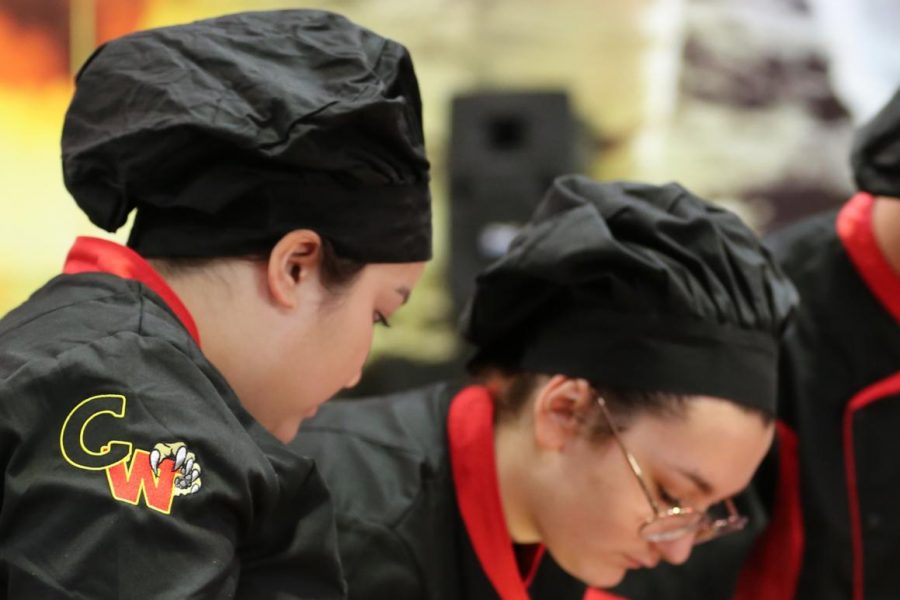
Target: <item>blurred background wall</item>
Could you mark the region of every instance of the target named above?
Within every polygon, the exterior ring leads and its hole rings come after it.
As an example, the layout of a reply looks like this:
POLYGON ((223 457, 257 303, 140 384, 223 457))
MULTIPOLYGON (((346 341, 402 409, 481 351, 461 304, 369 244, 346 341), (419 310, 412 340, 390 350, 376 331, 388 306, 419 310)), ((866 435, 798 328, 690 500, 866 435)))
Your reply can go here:
MULTIPOLYGON (((136 29, 166 25, 242 10, 312 7, 334 10, 410 47, 422 86, 428 148, 434 167, 436 257, 409 305, 389 330, 380 331, 373 356, 440 366, 458 356, 451 271, 466 280, 465 249, 450 229, 481 226, 495 218, 515 228, 538 199, 523 180, 545 184, 554 167, 542 131, 555 132, 573 167, 598 178, 680 182, 699 194, 736 210, 761 232, 818 209, 839 204, 853 190, 846 162, 852 122, 869 116, 900 83, 900 13, 894 0, 389 0, 321 0, 317 2, 258 0, 0 0, 0 316, 58 271, 76 234, 126 239, 127 228, 111 237, 95 228, 80 213, 62 185, 58 141, 75 71, 98 43, 136 29), (536 93, 562 98, 574 124, 561 135, 550 108, 515 103, 536 93), (520 203, 520 219, 478 213, 492 204, 491 195, 504 194, 511 211, 520 203), (466 166, 467 144, 481 144, 499 161, 466 166), (468 193, 471 211, 462 211, 468 193)), ((504 242, 504 227, 491 227, 478 239, 504 242)))

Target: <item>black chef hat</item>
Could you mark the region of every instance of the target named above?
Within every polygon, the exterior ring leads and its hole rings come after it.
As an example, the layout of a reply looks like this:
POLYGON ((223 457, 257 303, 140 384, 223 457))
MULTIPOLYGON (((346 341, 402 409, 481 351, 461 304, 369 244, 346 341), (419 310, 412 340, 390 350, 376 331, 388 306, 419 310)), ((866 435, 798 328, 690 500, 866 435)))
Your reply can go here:
POLYGON ((851 156, 851 163, 858 188, 871 194, 900 197, 900 88, 894 96, 871 121, 857 131, 854 140, 851 156))
POLYGON ((580 175, 556 178, 533 217, 511 246, 508 253, 478 276, 476 290, 463 319, 464 334, 478 348, 474 363, 584 378, 601 385, 637 390, 721 397, 773 414, 775 406, 778 340, 798 298, 793 287, 752 232, 734 214, 703 201, 677 184, 657 186, 634 183, 598 183, 580 175))
POLYGON ((234 256, 266 250, 282 235, 297 228, 312 228, 333 242, 339 254, 365 262, 404 262, 426 260, 431 256, 430 200, 418 85, 410 56, 404 47, 327 11, 287 10, 236 14, 184 25, 137 32, 101 46, 78 73, 76 93, 66 116, 62 144, 65 185, 95 224, 110 232, 122 226, 131 210, 138 210, 129 245, 148 257, 234 256))

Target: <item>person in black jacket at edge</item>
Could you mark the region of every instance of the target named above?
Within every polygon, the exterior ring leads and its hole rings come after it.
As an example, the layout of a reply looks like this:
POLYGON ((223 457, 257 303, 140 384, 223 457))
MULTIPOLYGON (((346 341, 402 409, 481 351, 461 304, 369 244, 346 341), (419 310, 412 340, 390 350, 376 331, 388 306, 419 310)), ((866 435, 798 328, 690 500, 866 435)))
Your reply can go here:
POLYGON ((771 499, 772 522, 752 552, 738 583, 739 598, 759 597, 761 591, 774 600, 827 600, 900 598, 900 463, 895 459, 896 432, 900 424, 900 88, 875 117, 857 131, 850 159, 858 192, 838 210, 820 214, 775 234, 768 242, 803 296, 798 318, 785 341, 780 407, 782 438, 776 464, 765 463, 776 474, 760 479, 760 495, 771 499), (770 554, 780 547, 780 562, 770 554))
POLYGON ((850 162, 859 191, 838 209, 822 212, 773 234, 765 241, 800 293, 801 301, 794 324, 786 331, 782 351, 778 412, 778 437, 772 453, 765 459, 746 495, 768 512, 768 525, 758 539, 745 538, 732 554, 746 561, 699 553, 680 569, 639 574, 626 582, 635 599, 786 600, 864 600, 900 598, 900 462, 893 456, 900 419, 900 88, 891 100, 855 134, 850 162))
POLYGON ((293 10, 240 14, 132 34, 101 46, 82 67, 61 138, 65 183, 79 205, 96 225, 113 232, 137 209, 127 246, 89 237, 76 240, 63 271, 0 322, 0 456, 4 471, 0 511, 0 596, 14 598, 342 598, 346 594, 335 546, 333 514, 327 492, 311 460, 297 457, 286 444, 321 402, 358 379, 376 321, 384 321, 405 302, 431 252, 430 201, 418 87, 410 58, 404 47, 330 12, 293 10))
POLYGON ((470 364, 478 382, 471 385, 443 384, 381 398, 327 402, 303 427, 292 448, 314 458, 334 498, 340 551, 351 598, 359 600, 613 598, 599 589, 617 585, 627 570, 685 561, 694 545, 741 528, 746 521, 729 499, 744 488, 772 441, 778 340, 795 303, 795 291, 751 232, 734 214, 706 203, 677 184, 599 183, 582 176, 565 176, 555 180, 538 209, 505 256, 482 273, 464 319, 464 333, 477 350, 470 364))

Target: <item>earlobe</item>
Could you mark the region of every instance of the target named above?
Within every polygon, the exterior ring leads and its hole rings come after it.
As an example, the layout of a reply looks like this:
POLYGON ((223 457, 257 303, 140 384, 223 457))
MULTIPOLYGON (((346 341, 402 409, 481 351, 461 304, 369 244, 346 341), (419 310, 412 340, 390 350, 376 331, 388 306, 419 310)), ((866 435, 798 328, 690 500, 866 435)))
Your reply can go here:
POLYGON ((310 230, 296 230, 287 234, 276 243, 269 255, 267 270, 267 281, 270 295, 277 305, 289 309, 296 307, 299 301, 299 288, 306 282, 317 278, 322 256, 322 241, 318 234, 310 230))

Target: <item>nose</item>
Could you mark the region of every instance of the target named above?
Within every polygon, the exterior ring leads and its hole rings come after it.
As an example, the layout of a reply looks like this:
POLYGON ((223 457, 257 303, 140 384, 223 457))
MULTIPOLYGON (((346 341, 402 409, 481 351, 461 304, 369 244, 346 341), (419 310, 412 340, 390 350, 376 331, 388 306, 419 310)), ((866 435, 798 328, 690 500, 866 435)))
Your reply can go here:
POLYGON ((662 557, 665 561, 675 565, 679 565, 686 562, 693 548, 694 542, 695 534, 690 534, 678 539, 667 542, 658 542, 656 545, 662 557))

